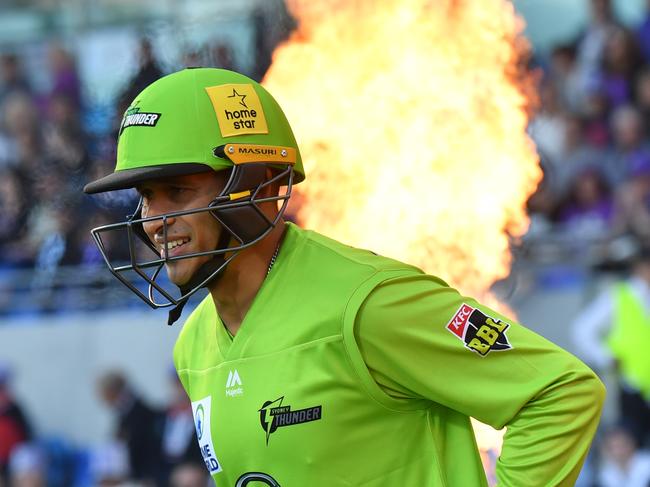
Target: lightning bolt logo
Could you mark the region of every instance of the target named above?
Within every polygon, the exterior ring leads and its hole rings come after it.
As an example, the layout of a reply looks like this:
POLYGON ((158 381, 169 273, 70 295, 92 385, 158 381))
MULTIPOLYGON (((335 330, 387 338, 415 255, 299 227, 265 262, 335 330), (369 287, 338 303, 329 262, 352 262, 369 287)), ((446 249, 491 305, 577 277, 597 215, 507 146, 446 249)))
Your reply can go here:
POLYGON ((271 409, 281 407, 285 396, 283 396, 273 401, 266 401, 260 409, 260 422, 262 427, 266 433, 266 444, 268 447, 269 438, 272 433, 276 431, 277 427, 276 423, 275 418, 270 412, 271 409), (269 420, 269 415, 271 417, 269 420))

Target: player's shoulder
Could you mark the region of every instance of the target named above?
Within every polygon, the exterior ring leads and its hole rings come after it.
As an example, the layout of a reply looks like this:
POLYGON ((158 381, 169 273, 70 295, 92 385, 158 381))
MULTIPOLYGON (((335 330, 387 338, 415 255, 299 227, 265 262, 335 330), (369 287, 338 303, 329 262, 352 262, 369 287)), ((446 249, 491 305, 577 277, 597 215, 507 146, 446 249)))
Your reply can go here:
POLYGON ((343 265, 362 266, 374 271, 389 270, 398 270, 409 271, 413 274, 422 274, 422 271, 416 267, 398 260, 380 255, 370 250, 351 246, 312 230, 303 229, 292 224, 292 231, 296 232, 306 247, 315 252, 319 253, 321 257, 326 257, 329 262, 337 262, 343 265))

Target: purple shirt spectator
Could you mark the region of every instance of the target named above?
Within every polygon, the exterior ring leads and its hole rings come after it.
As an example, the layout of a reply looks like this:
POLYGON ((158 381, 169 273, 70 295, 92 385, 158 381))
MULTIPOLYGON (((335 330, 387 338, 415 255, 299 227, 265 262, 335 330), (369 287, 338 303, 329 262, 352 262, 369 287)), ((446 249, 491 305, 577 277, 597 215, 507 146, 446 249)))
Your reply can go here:
POLYGON ((51 92, 51 96, 63 96, 70 100, 77 109, 81 107, 81 84, 73 58, 64 50, 59 47, 54 47, 50 52, 50 60, 52 71, 53 83, 51 92))

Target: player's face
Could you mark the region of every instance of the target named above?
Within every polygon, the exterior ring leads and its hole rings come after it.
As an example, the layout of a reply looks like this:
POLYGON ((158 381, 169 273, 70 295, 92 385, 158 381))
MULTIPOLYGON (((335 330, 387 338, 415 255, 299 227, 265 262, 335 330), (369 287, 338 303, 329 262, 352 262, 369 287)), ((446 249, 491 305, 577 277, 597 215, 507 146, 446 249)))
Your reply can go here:
MULTIPOLYGON (((143 199, 142 214, 143 218, 163 215, 168 213, 205 207, 222 191, 226 181, 224 172, 211 172, 159 179, 141 184, 137 189, 143 199)), ((168 247, 168 256, 173 257, 216 249, 222 229, 220 225, 210 213, 206 211, 167 219, 167 241, 165 241, 162 219, 146 222, 143 227, 150 240, 154 243, 161 256, 164 257, 164 246, 168 247)), ((170 280, 178 286, 186 284, 200 266, 211 258, 211 255, 167 262, 166 267, 170 280)))

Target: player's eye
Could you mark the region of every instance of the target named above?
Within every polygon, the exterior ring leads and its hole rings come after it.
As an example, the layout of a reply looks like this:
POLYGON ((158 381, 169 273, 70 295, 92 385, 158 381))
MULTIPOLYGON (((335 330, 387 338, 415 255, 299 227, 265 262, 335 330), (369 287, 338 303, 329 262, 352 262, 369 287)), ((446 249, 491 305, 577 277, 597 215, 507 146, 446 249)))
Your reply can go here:
POLYGON ((192 193, 192 189, 184 186, 169 186, 167 190, 168 197, 174 201, 185 201, 189 199, 192 193))
POLYGON ((143 201, 149 200, 151 197, 151 190, 144 188, 137 188, 137 191, 139 194, 143 199, 143 201))

